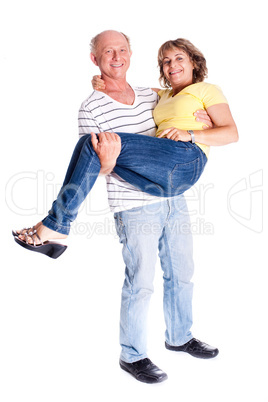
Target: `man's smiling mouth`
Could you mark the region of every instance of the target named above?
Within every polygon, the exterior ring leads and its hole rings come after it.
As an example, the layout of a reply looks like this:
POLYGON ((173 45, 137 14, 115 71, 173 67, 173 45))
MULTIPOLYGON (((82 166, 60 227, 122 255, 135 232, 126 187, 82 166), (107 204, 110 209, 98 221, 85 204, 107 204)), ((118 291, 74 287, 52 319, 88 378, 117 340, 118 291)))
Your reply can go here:
POLYGON ((111 67, 115 67, 116 68, 124 66, 123 65, 123 63, 119 64, 111 64, 111 67))

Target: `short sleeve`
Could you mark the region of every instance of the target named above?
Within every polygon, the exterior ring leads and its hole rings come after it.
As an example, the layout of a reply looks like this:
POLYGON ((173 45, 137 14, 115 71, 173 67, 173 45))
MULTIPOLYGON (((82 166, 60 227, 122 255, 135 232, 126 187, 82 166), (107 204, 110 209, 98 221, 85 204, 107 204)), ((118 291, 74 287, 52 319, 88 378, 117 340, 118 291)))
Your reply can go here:
POLYGON ((204 89, 204 93, 205 92, 202 97, 205 108, 207 108, 214 105, 222 103, 227 103, 228 105, 228 102, 220 87, 219 86, 210 84, 211 85, 207 85, 204 89))

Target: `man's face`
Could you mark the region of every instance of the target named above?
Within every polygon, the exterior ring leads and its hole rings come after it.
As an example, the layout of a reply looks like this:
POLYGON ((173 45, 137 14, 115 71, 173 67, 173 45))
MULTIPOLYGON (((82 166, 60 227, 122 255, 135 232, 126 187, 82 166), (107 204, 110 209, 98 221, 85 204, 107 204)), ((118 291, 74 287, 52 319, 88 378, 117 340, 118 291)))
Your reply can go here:
POLYGON ((91 54, 91 59, 100 69, 103 79, 107 78, 114 79, 125 79, 127 70, 128 70, 130 63, 131 52, 128 45, 127 41, 123 35, 117 32, 112 31, 108 31, 103 33, 99 39, 96 50, 96 54, 91 54))

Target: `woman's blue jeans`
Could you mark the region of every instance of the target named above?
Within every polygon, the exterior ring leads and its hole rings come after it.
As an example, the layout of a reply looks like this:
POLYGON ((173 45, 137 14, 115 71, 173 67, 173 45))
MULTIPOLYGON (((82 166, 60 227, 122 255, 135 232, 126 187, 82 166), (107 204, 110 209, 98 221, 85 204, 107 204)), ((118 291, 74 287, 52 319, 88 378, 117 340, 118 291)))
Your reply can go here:
MULTIPOLYGON (((142 191, 158 197, 169 197, 178 195, 183 193, 196 183, 204 169, 207 159, 202 150, 196 145, 189 142, 177 142, 172 140, 127 133, 117 133, 121 138, 122 149, 113 172, 142 191)), ((99 159, 93 148, 90 135, 85 135, 78 142, 74 150, 63 185, 57 198, 54 202, 48 216, 43 220, 43 224, 53 230, 65 234, 69 234, 71 222, 75 220, 80 206, 92 188, 99 174, 101 166, 99 159)))

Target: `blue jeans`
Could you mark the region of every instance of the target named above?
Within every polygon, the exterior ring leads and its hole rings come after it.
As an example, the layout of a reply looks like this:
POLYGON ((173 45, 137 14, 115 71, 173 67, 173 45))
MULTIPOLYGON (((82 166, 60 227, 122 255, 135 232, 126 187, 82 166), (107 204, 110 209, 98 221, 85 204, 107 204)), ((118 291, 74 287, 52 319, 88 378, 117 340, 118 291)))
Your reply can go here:
MULTIPOLYGON (((120 177, 141 190, 155 196, 169 197, 181 194, 187 190, 196 183, 204 169, 207 159, 204 153, 197 145, 187 142, 176 142, 172 140, 133 134, 120 133, 122 148, 114 170, 120 177)), ((48 216, 43 220, 43 224, 53 230, 65 234, 69 234, 71 222, 75 220, 79 208, 94 184, 100 171, 100 161, 92 146, 90 135, 85 135, 78 141, 71 159, 63 185, 57 198, 54 202, 48 216)))
POLYGON ((115 221, 118 235, 123 246, 123 256, 125 264, 125 278, 122 293, 120 324, 121 359, 130 363, 147 357, 147 350, 146 343, 147 339, 146 324, 150 299, 154 289, 153 283, 158 250, 163 273, 164 285, 164 295, 163 302, 166 327, 165 339, 169 345, 180 346, 192 339, 192 335, 190 329, 192 325, 192 298, 193 284, 191 283, 194 267, 192 253, 192 239, 189 216, 186 203, 183 195, 161 202, 121 212, 115 214, 115 221))

